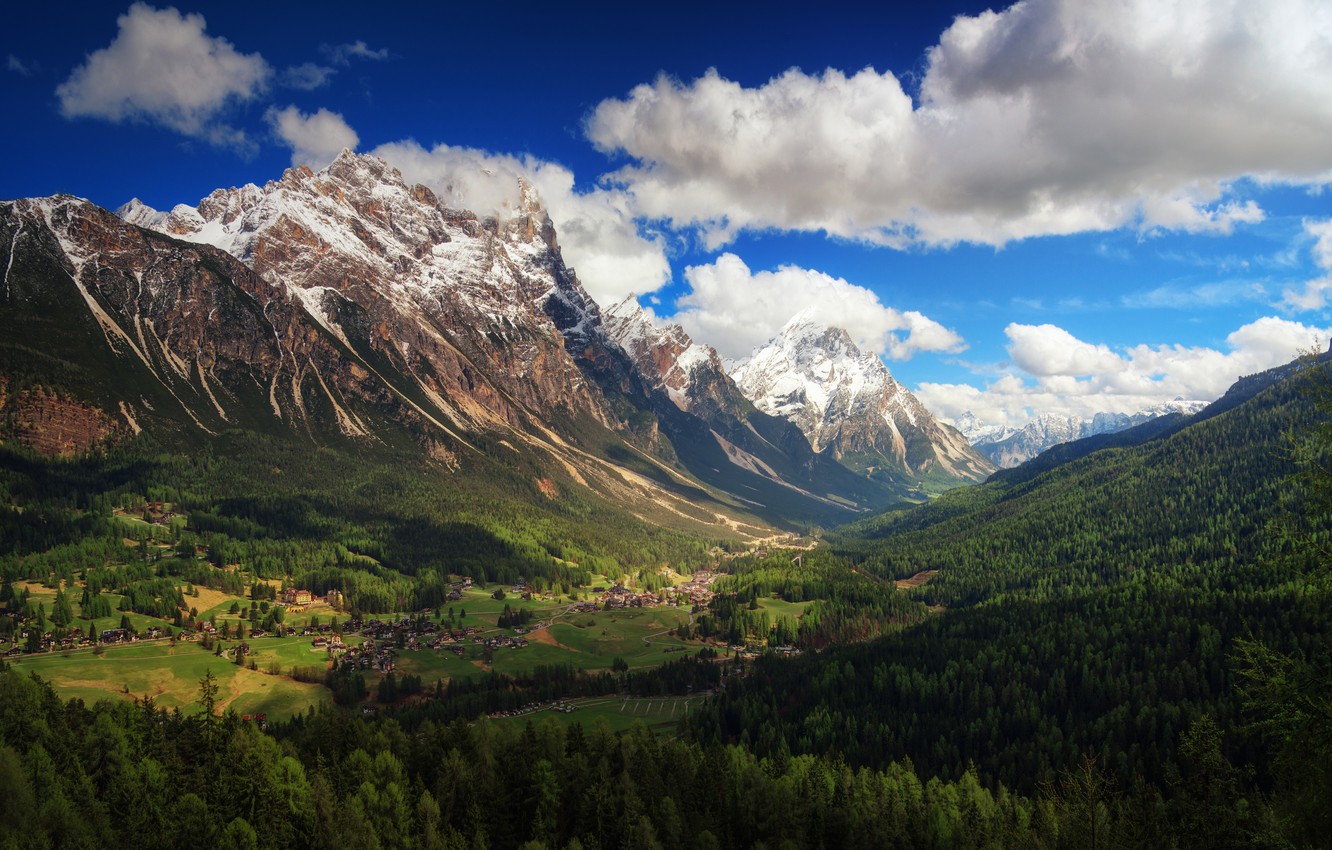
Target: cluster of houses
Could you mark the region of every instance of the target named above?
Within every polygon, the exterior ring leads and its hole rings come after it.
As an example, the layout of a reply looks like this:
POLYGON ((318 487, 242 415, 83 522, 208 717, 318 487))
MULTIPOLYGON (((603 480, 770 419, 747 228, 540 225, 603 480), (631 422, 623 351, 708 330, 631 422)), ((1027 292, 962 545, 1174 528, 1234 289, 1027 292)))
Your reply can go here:
POLYGON ((714 594, 710 586, 717 580, 717 574, 707 570, 701 570, 692 574, 689 581, 681 585, 677 585, 673 590, 679 599, 684 600, 696 608, 705 607, 712 601, 714 594))
MULTIPOLYGON (((45 632, 39 639, 40 651, 46 652, 61 649, 70 649, 92 646, 96 643, 85 634, 76 633, 67 635, 59 640, 55 639, 53 632, 45 632)), ((13 646, 6 651, 5 655, 11 657, 26 653, 26 643, 29 633, 25 630, 20 635, 21 640, 15 642, 13 646)))
POLYGON ((450 648, 457 654, 461 655, 463 645, 468 639, 473 639, 477 632, 477 628, 469 626, 459 629, 441 631, 438 635, 427 642, 426 647, 433 649, 450 648))
MULTIPOLYGON (((85 633, 75 630, 67 633, 57 640, 54 633, 50 631, 43 633, 38 640, 39 652, 48 652, 93 647, 99 645, 110 645, 148 640, 160 639, 165 636, 164 628, 155 626, 149 628, 142 634, 136 634, 120 628, 102 630, 97 639, 93 639, 85 633)), ((27 640, 29 636, 28 630, 23 630, 19 635, 19 639, 3 654, 9 658, 25 654, 27 640)))
POLYGON ((461 600, 464 592, 473 586, 473 579, 469 577, 464 577, 458 582, 451 583, 450 590, 446 596, 446 601, 457 601, 461 600))
POLYGON ((479 636, 473 638, 473 641, 480 644, 488 649, 509 648, 515 649, 525 647, 529 644, 525 638, 513 636, 500 635, 483 638, 479 636))
POLYGON ((406 646, 416 648, 424 637, 437 633, 440 629, 439 624, 423 617, 418 618, 411 617, 388 622, 370 618, 360 629, 360 633, 367 638, 384 641, 400 641, 406 646))
POLYGON ((150 523, 168 527, 172 518, 176 517, 177 513, 169 508, 167 502, 152 500, 148 500, 128 510, 129 513, 146 514, 145 519, 150 523))
POLYGON ((387 641, 409 650, 432 649, 449 649, 461 657, 465 652, 465 646, 468 641, 490 649, 526 647, 528 643, 525 638, 503 635, 486 637, 479 634, 477 628, 472 626, 448 629, 431 620, 423 618, 409 618, 389 623, 370 620, 361 632, 369 640, 387 641))
POLYGON ((344 642, 341 634, 334 633, 329 637, 320 636, 314 637, 311 643, 311 651, 326 651, 329 655, 336 656, 347 650, 347 646, 344 642))
POLYGON ((330 644, 329 651, 334 659, 334 668, 338 670, 373 670, 386 674, 394 671, 397 652, 391 645, 377 643, 373 638, 366 638, 359 647, 341 646, 336 648, 330 644))
POLYGON ((693 574, 688 582, 657 592, 635 592, 619 584, 609 587, 593 587, 592 593, 596 601, 578 603, 573 610, 577 612, 589 612, 605 608, 609 609, 655 607, 664 604, 673 607, 689 605, 695 608, 707 607, 714 595, 711 586, 717 575, 710 571, 700 571, 693 574))
POLYGON ((557 711, 563 713, 572 713, 578 706, 563 700, 555 700, 548 703, 541 703, 529 704, 517 709, 495 712, 488 715, 492 719, 508 717, 517 717, 543 710, 557 711))
POLYGON ((770 651, 781 657, 797 657, 804 653, 800 648, 789 645, 772 646, 756 641, 751 641, 743 644, 731 644, 727 646, 735 655, 744 660, 753 660, 770 651))
POLYGON ((601 597, 604 607, 612 609, 629 608, 655 607, 664 603, 675 605, 675 599, 669 599, 665 596, 650 592, 637 593, 617 584, 609 589, 598 587, 593 589, 593 595, 601 597))
POLYGON ((510 587, 510 592, 515 595, 524 600, 532 600, 538 598, 543 601, 553 601, 556 593, 552 590, 548 590, 538 593, 535 589, 530 586, 525 578, 521 577, 510 587))

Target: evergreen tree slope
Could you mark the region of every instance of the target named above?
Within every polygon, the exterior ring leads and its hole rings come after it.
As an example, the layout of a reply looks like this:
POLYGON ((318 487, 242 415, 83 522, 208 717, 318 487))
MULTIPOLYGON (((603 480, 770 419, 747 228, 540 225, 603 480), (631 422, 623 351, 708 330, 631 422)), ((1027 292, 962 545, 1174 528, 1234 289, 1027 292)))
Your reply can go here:
MULTIPOLYGON (((1288 437, 1324 420, 1301 376, 1270 385, 1218 414, 1139 445, 1098 451, 1017 483, 999 481, 844 528, 830 545, 864 571, 894 578, 937 568, 932 581, 912 593, 940 607, 936 617, 874 641, 791 660, 768 659, 691 720, 693 736, 704 741, 747 741, 761 754, 834 752, 852 762, 878 766, 907 757, 923 772, 958 777, 974 764, 983 778, 1031 791, 1090 756, 1109 770, 1121 790, 1148 782, 1179 801, 1192 792, 1176 783, 1189 758, 1180 741, 1215 722, 1216 759, 1245 766, 1262 785, 1269 769, 1239 688, 1242 646, 1262 646, 1267 690, 1276 670, 1297 669, 1330 638, 1323 596, 1306 593, 1303 584, 1332 528, 1327 511, 1304 512, 1288 437), (1273 521, 1291 515, 1304 519, 1306 543, 1272 533, 1273 521)), ((1231 789, 1223 807, 1228 818, 1244 818, 1246 791, 1231 789)), ((1243 830, 1260 830, 1252 819, 1243 830)))
POLYGON ((868 569, 889 577, 905 577, 928 568, 941 571, 920 593, 927 601, 950 605, 972 604, 1014 592, 1051 594, 1126 579, 1136 571, 1177 564, 1207 564, 1222 570, 1253 561, 1259 554, 1267 522, 1277 514, 1293 468, 1288 455, 1287 432, 1308 423, 1314 411, 1299 377, 1272 384, 1231 409, 1136 445, 1102 450, 1061 464, 1030 478, 999 477, 983 486, 949 493, 918 509, 886 513, 842 528, 832 545, 868 569))

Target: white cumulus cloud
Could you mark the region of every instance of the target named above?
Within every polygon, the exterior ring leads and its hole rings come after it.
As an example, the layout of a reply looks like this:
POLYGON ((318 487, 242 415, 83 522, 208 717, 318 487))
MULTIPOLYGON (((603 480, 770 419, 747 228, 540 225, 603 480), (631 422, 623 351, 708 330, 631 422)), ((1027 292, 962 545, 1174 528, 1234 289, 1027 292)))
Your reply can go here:
POLYGON ((646 294, 661 288, 672 276, 661 237, 641 233, 623 193, 605 188, 582 193, 574 189, 574 175, 564 166, 530 157, 517 157, 443 144, 428 149, 411 140, 381 145, 372 152, 401 170, 406 180, 427 185, 449 206, 470 209, 479 214, 505 216, 520 207, 519 176, 534 187, 555 224, 562 254, 594 299, 603 306, 617 303, 630 294, 646 294))
POLYGON ((689 83, 663 77, 596 106, 585 128, 597 148, 635 160, 609 177, 628 191, 641 214, 701 230, 710 246, 725 244, 742 227, 815 231, 879 243, 947 245, 961 240, 998 245, 1024 237, 1132 227, 1221 233, 1264 216, 1258 205, 1235 196, 1234 183, 1241 178, 1318 185, 1332 178, 1332 49, 1332 7, 1321 0, 1124 0, 1108 4, 1072 0, 1025 0, 1002 11, 959 17, 930 51, 916 99, 893 73, 789 70, 758 87, 744 87, 712 71, 689 83))
POLYGON ((1222 395, 1237 378, 1289 362, 1304 353, 1325 347, 1332 331, 1276 317, 1264 317, 1244 325, 1226 336, 1225 350, 1201 346, 1139 344, 1119 350, 1081 340, 1058 326, 1010 324, 1005 331, 1009 340, 1008 351, 1014 368, 990 381, 983 389, 964 384, 923 383, 916 391, 922 402, 935 413, 952 421, 969 410, 985 423, 1021 427, 1035 414, 1052 413, 1087 419, 1100 412, 1134 412, 1172 399, 1211 401, 1222 395))
POLYGON ((1079 340, 1063 329, 1050 324, 1036 325, 1009 324, 1005 331, 1010 340, 1009 353, 1018 367, 1031 374, 1041 376, 1055 376, 1060 375, 1078 377, 1114 370, 1121 364, 1121 358, 1104 345, 1093 345, 1079 340))
POLYGON ((355 149, 359 141, 358 135, 346 122, 341 115, 322 108, 311 114, 302 113, 295 105, 279 110, 271 107, 266 116, 276 135, 292 149, 292 165, 304 164, 317 169, 329 164, 344 148, 355 149))
POLYGON ((786 265, 772 271, 752 271, 738 256, 726 252, 713 263, 688 267, 684 274, 692 290, 677 300, 677 311, 671 320, 680 323, 694 338, 713 346, 724 358, 742 358, 775 335, 797 312, 828 325, 846 329, 860 348, 901 360, 923 351, 961 351, 966 345, 959 335, 916 311, 901 311, 884 305, 873 291, 815 270, 786 265))
POLYGON ((1287 308, 1295 310, 1320 310, 1328 304, 1328 292, 1332 290, 1332 218, 1321 220, 1306 220, 1303 224, 1305 237, 1313 240, 1311 252, 1313 261, 1322 274, 1318 277, 1305 283, 1301 290, 1289 289, 1284 292, 1284 303, 1287 308))
POLYGON ((118 18, 119 32, 110 45, 94 52, 55 90, 64 117, 95 117, 112 121, 137 120, 160 124, 183 134, 223 145, 245 145, 245 134, 218 120, 227 105, 254 99, 264 91, 273 71, 259 54, 241 54, 225 38, 207 36, 205 19, 199 14, 183 15, 174 8, 158 10, 140 1, 118 18))

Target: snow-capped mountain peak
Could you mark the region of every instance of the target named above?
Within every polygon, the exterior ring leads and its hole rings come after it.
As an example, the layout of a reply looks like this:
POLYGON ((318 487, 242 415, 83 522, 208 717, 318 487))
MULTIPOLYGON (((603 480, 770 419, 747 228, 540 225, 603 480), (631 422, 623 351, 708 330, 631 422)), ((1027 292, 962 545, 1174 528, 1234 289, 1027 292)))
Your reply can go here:
POLYGON ((760 410, 789 419, 800 427, 817 451, 829 451, 842 462, 860 471, 910 479, 934 473, 952 479, 982 480, 994 467, 974 452, 960 434, 937 421, 906 388, 897 382, 877 354, 862 352, 843 328, 828 327, 804 312, 789 320, 777 335, 731 369, 739 388, 760 410))
POLYGON ((996 442, 1007 438, 1017 431, 1005 425, 1001 425, 986 423, 981 420, 971 411, 967 411, 954 419, 953 425, 973 446, 981 442, 996 442))
POLYGON ((552 224, 531 187, 519 184, 521 203, 504 218, 479 218, 470 211, 445 208, 427 186, 407 184, 399 171, 378 157, 345 151, 318 173, 303 165, 287 169, 279 180, 214 191, 193 207, 180 205, 165 215, 133 201, 121 208, 121 217, 183 240, 214 245, 244 262, 266 280, 289 289, 326 331, 345 338, 341 303, 361 304, 376 335, 375 345, 404 361, 404 374, 422 374, 416 363, 424 357, 460 379, 422 388, 428 397, 439 397, 454 413, 454 421, 479 419, 494 424, 494 407, 511 424, 520 417, 516 404, 538 419, 555 409, 587 411, 603 421, 610 421, 602 400, 565 349, 566 335, 600 328, 595 305, 559 256, 552 224), (501 392, 484 389, 476 382, 476 370, 484 371, 501 392))

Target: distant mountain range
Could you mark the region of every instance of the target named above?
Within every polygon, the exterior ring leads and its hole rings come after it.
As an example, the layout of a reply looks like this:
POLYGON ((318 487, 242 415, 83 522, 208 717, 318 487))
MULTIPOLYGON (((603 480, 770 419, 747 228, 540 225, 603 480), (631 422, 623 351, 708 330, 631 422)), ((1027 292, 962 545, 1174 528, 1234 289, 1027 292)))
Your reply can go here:
POLYGON ((0 438, 54 454, 73 454, 145 432, 164 444, 196 445, 234 428, 300 441, 421 454, 448 475, 484 474, 495 462, 526 471, 548 498, 570 488, 591 491, 632 511, 673 514, 696 525, 732 528, 739 517, 780 524, 838 522, 920 492, 980 480, 992 469, 954 430, 935 421, 874 356, 859 353, 844 332, 794 323, 732 377, 712 349, 696 344, 678 327, 661 328, 629 302, 602 312, 563 261, 551 221, 526 185, 519 206, 496 218, 450 208, 377 158, 345 152, 325 169, 292 168, 277 181, 215 191, 198 204, 161 212, 133 200, 114 214, 71 195, 0 203, 0 249, 5 269, 0 311, 0 438), (808 401, 778 395, 794 379, 808 401), (807 367, 815 362, 830 364, 821 381, 807 367))
POLYGON ((982 423, 969 411, 957 419, 956 426, 976 451, 993 461, 999 468, 1009 469, 1031 460, 1052 447, 1098 435, 1117 433, 1171 414, 1191 416, 1207 406, 1208 402, 1177 399, 1131 413, 1098 413, 1088 420, 1054 414, 1039 414, 1021 429, 1014 429, 982 423))

